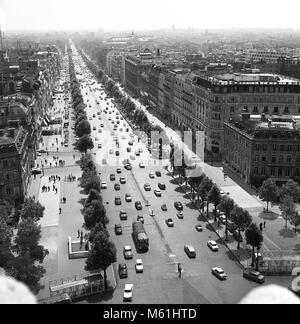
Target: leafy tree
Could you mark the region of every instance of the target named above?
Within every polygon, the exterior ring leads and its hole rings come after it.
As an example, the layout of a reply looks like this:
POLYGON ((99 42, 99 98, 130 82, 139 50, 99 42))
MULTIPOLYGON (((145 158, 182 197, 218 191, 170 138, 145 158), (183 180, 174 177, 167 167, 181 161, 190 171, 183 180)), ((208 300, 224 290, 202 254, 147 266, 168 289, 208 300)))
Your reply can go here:
POLYGON ((295 204, 292 196, 285 195, 282 199, 281 201, 280 208, 282 215, 282 216, 285 220, 285 226, 287 230, 287 228, 288 220, 296 213, 295 204))
POLYGON ((106 215, 106 210, 102 203, 98 200, 93 200, 84 210, 84 216, 85 224, 87 228, 91 229, 96 226, 97 223, 102 223, 104 226, 109 223, 108 219, 106 215))
MULTIPOLYGON (((241 235, 241 232, 244 232, 248 226, 252 223, 252 218, 248 211, 244 210, 241 208, 237 206, 235 206, 231 213, 231 218, 232 222, 236 225, 238 230, 239 236, 241 235)), ((240 249, 240 242, 238 239, 238 249, 240 249)))
POLYGON ((225 213, 226 219, 226 226, 225 233, 226 237, 225 240, 228 241, 228 221, 230 218, 231 213, 234 208, 235 204, 233 200, 227 196, 223 196, 219 205, 219 209, 223 212, 225 213))
POLYGON ((279 190, 274 180, 270 179, 266 179, 268 180, 265 180, 259 192, 260 199, 261 199, 266 202, 267 202, 267 213, 269 210, 269 203, 271 202, 275 202, 278 196, 279 192, 279 190))
POLYGON ((96 172, 96 167, 93 160, 92 156, 89 154, 87 154, 82 156, 80 162, 80 166, 83 172, 84 171, 88 170, 96 172))
POLYGON ((254 266, 255 258, 255 248, 260 249, 263 242, 263 236, 262 232, 258 227, 256 224, 252 223, 247 229, 245 233, 246 241, 246 243, 252 247, 252 267, 254 266))
POLYGON ((43 287, 39 284, 41 279, 47 271, 41 266, 35 266, 30 256, 28 255, 22 255, 14 258, 8 262, 5 268, 6 275, 14 278, 17 280, 22 282, 27 285, 34 294, 38 294, 43 287))
POLYGON ((76 135, 80 138, 85 135, 90 135, 91 133, 91 127, 90 123, 86 120, 82 120, 78 125, 76 129, 76 135))
POLYGON ((7 224, 5 220, 5 218, 0 216, 0 267, 4 267, 9 260, 13 257, 11 250, 11 240, 13 235, 13 231, 12 230, 7 224))
POLYGON ((21 213, 20 217, 23 219, 31 218, 32 219, 36 222, 43 218, 44 214, 45 207, 40 204, 41 203, 34 201, 36 200, 31 197, 25 199, 21 213))
POLYGON ((285 197, 289 196, 293 198, 293 202, 296 203, 299 201, 300 195, 300 186, 296 182, 291 179, 287 182, 287 183, 283 185, 280 191, 280 196, 282 200, 285 197))
POLYGON ((208 195, 208 201, 214 205, 215 209, 215 221, 217 221, 217 207, 220 203, 221 201, 221 197, 219 188, 215 185, 213 185, 213 186, 209 192, 208 195))
POLYGON ((100 192, 94 189, 92 189, 89 191, 89 195, 85 203, 85 207, 89 206, 90 205, 92 201, 101 201, 99 202, 103 203, 103 200, 101 195, 100 192))
POLYGON ((87 150, 92 150, 94 147, 93 141, 91 137, 89 135, 85 135, 81 137, 77 144, 77 149, 82 153, 83 153, 87 154, 87 150))
POLYGON ((107 273, 106 275, 107 268, 117 261, 117 252, 114 243, 110 241, 107 235, 103 232, 98 232, 93 241, 92 249, 89 253, 88 258, 86 261, 86 266, 85 268, 87 271, 100 270, 104 271, 104 277, 105 289, 109 288, 108 287, 107 278, 107 273))
POLYGON ((81 184, 86 194, 87 194, 93 189, 99 191, 100 191, 101 186, 99 177, 95 174, 93 175, 92 171, 90 174, 90 176, 86 177, 83 175, 82 179, 81 184))
POLYGON ((105 226, 104 226, 102 222, 100 222, 96 224, 95 227, 92 228, 89 235, 89 240, 92 244, 93 243, 95 238, 99 232, 103 232, 108 238, 110 236, 108 231, 105 226))
POLYGON ((199 189, 199 193, 201 197, 202 201, 202 202, 207 201, 207 217, 209 214, 209 205, 210 203, 208 199, 208 194, 210 191, 213 185, 213 181, 206 176, 205 176, 200 185, 199 189))
POLYGON ((16 252, 20 255, 29 255, 33 261, 38 261, 42 263, 45 257, 49 254, 48 250, 44 249, 44 247, 39 245, 39 241, 41 237, 41 226, 38 226, 34 220, 29 218, 23 220, 19 225, 17 235, 14 241, 15 245, 13 248, 15 252, 16 252))

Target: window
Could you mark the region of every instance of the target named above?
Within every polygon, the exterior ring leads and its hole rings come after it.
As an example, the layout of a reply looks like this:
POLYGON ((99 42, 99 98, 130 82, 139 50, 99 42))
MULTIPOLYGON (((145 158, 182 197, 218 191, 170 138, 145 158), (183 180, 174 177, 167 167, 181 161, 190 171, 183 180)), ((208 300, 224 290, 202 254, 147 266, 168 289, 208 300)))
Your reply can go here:
POLYGON ((284 113, 289 114, 290 112, 289 111, 289 107, 285 107, 284 112, 284 113))
POLYGON ((281 154, 279 157, 279 162, 283 162, 283 156, 281 154))
POLYGON ((255 162, 259 162, 259 156, 255 156, 255 162))
POLYGON ((291 156, 287 156, 287 163, 291 163, 291 156))
POLYGON ((273 151, 277 151, 278 150, 278 146, 275 144, 273 144, 273 151))
POLYGON ((298 167, 295 172, 295 176, 299 177, 300 175, 300 170, 298 167))
POLYGON ((290 168, 286 168, 285 176, 286 175, 288 178, 290 176, 291 170, 290 168))
POLYGON ((275 168, 271 168, 271 176, 275 176, 275 168))
POLYGON ((271 158, 272 163, 276 163, 276 156, 272 156, 272 160, 271 158))
POLYGON ((288 151, 293 151, 293 146, 292 145, 288 145, 288 148, 287 146, 288 151))
POLYGON ((260 144, 256 144, 255 148, 256 150, 260 150, 260 144))
POLYGON ((261 171, 261 175, 265 176, 266 174, 266 170, 264 166, 261 171))
POLYGON ((266 162, 266 156, 262 156, 262 162, 266 162))
POLYGON ((234 113, 235 111, 235 107, 231 106, 230 111, 230 113, 234 113))
POLYGON ((279 168, 278 171, 278 176, 281 177, 282 177, 282 168, 279 168))
POLYGON ((258 169, 259 168, 255 167, 254 172, 255 175, 258 175, 258 169))
POLYGON ((274 114, 280 113, 279 112, 279 108, 278 107, 274 107, 274 112, 273 110, 274 114))
POLYGON ((258 113, 258 107, 254 107, 253 112, 254 114, 258 113))
POLYGON ((264 107, 264 113, 269 113, 269 107, 265 106, 267 107, 264 107))

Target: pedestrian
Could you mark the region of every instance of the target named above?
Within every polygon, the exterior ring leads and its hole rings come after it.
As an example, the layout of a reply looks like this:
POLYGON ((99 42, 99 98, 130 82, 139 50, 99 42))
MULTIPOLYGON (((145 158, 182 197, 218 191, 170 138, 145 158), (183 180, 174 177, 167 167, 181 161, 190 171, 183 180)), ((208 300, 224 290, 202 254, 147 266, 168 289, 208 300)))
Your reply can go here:
POLYGON ((49 184, 51 181, 51 177, 49 177, 49 184))
POLYGON ((83 238, 81 236, 80 243, 80 249, 82 249, 83 243, 83 238))
POLYGON ((59 209, 59 214, 63 213, 62 212, 62 209, 60 207, 59 209))
POLYGON ((266 228, 266 222, 264 220, 264 228, 266 228))
POLYGON ((52 163, 50 163, 50 168, 52 168, 52 163))
POLYGON ((81 231, 81 237, 83 240, 83 231, 81 231))
POLYGON ((78 238, 80 238, 80 230, 78 228, 78 238))
POLYGON ((178 268, 179 278, 183 277, 182 276, 182 270, 180 262, 178 265, 178 268))
POLYGON ((48 192, 50 192, 50 187, 48 187, 48 192))
POLYGON ((56 194, 58 194, 58 188, 56 188, 56 194))
POLYGON ((55 185, 53 185, 53 191, 55 191, 55 185))

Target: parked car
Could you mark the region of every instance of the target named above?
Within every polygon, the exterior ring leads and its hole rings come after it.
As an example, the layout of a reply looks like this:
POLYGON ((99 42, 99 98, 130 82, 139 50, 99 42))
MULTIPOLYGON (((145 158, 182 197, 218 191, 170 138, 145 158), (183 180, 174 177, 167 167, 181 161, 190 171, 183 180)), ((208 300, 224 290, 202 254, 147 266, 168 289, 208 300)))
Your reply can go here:
POLYGON ((137 201, 135 204, 136 209, 138 210, 142 210, 143 209, 142 205, 140 201, 137 201))
POLYGON ((145 184, 144 187, 145 191, 151 191, 151 187, 150 184, 145 184))
POLYGON ((198 232, 203 232, 203 228, 202 225, 196 225, 195 227, 198 232))
POLYGON ((144 269, 142 260, 141 259, 137 259, 139 260, 136 260, 136 266, 135 264, 136 273, 143 273, 144 269))
POLYGON ((183 206, 181 202, 176 202, 175 201, 174 206, 178 211, 183 211, 183 206))
POLYGON ((115 191, 120 191, 121 189, 120 185, 119 184, 115 184, 114 187, 115 191))
POLYGON ((143 225, 145 221, 144 222, 144 217, 140 215, 137 216, 137 221, 141 222, 143 225))
POLYGON ((182 211, 179 211, 177 214, 178 219, 182 219, 180 220, 184 219, 184 215, 182 211))
POLYGON ((168 227, 174 227, 174 221, 170 218, 168 219, 166 219, 166 223, 168 227))
POLYGON ((152 179, 156 178, 155 177, 155 174, 152 172, 149 173, 149 178, 152 179))
POLYGON ((101 189, 107 189, 107 183, 104 181, 102 181, 101 185, 101 189))
POLYGON ((211 240, 207 242, 207 246, 214 252, 218 252, 219 250, 219 248, 216 242, 211 240))
POLYGON ((162 211, 167 212, 168 210, 166 203, 165 205, 164 203, 161 207, 162 211))
POLYGON ((110 175, 110 180, 113 181, 117 180, 116 179, 116 176, 113 174, 110 175))
POLYGON ((124 258, 127 260, 133 259, 133 255, 132 250, 130 246, 125 246, 123 250, 124 258))
POLYGON ((116 197, 115 200, 115 205, 118 206, 122 205, 122 202, 120 197, 116 197))
POLYGON ((243 277, 249 280, 253 281, 257 283, 262 284, 265 282, 265 277, 261 274, 258 272, 251 269, 246 269, 243 274, 243 277))
POLYGON ((132 198, 130 194, 126 194, 125 197, 125 199, 127 203, 132 202, 132 198))
POLYGON ((161 177, 162 175, 160 171, 157 171, 156 174, 157 177, 161 177))
POLYGON ((166 190, 166 185, 162 183, 159 183, 158 186, 160 190, 166 190))
POLYGON ((124 291, 123 300, 125 302, 132 301, 133 295, 133 284, 126 284, 125 287, 124 291))
POLYGON ((156 197, 162 197, 162 194, 160 190, 154 190, 154 195, 155 193, 156 197))
POLYGON ((126 180, 125 177, 121 177, 120 180, 121 185, 122 184, 126 184, 126 180))
POLYGON ((33 168, 31 171, 32 175, 37 175, 42 174, 42 170, 39 168, 33 168))
POLYGON ((120 217, 121 221, 127 221, 128 218, 127 213, 126 211, 120 211, 120 217))

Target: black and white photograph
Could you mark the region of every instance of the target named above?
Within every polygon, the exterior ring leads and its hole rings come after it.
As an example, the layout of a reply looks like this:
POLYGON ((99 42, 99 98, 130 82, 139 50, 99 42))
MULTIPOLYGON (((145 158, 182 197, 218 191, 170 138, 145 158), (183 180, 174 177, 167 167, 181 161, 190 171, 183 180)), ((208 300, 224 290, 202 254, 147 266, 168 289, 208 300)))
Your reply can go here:
POLYGON ((98 306, 98 320, 149 320, 200 319, 199 305, 300 304, 300 0, 273 1, 267 0, 238 1, 170 0, 26 0, 0 0, 0 304, 65 304, 98 306))

